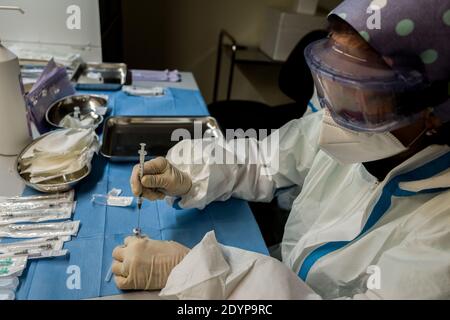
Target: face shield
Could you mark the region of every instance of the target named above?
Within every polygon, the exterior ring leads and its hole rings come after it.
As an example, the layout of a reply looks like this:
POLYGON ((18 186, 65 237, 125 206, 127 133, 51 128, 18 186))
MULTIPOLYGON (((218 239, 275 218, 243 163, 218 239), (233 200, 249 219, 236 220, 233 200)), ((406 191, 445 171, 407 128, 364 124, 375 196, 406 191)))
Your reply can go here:
POLYGON ((314 70, 318 87, 322 88, 323 103, 336 108, 330 109, 337 122, 350 128, 371 131, 393 130, 410 121, 424 110, 432 108, 434 113, 443 123, 450 122, 450 48, 448 39, 450 39, 450 0, 420 0, 416 1, 406 0, 344 0, 330 14, 328 18, 330 22, 339 24, 343 21, 354 30, 356 34, 360 34, 372 51, 385 59, 392 70, 378 67, 378 63, 373 64, 371 58, 351 65, 364 66, 364 69, 347 69, 347 61, 355 61, 354 56, 358 53, 343 51, 343 55, 337 50, 331 52, 332 44, 317 46, 313 53, 310 47, 309 54, 310 65, 314 70), (339 103, 340 99, 332 100, 330 95, 337 92, 340 97, 344 97, 351 101, 345 105, 339 103), (316 57, 317 52, 323 52, 316 57), (383 108, 377 108, 381 103, 383 108))
POLYGON ((311 70, 322 106, 329 110, 334 120, 341 126, 354 131, 371 132, 383 132, 392 131, 416 121, 420 113, 414 112, 423 109, 423 99, 417 99, 417 95, 425 92, 428 86, 427 82, 422 74, 414 70, 397 71, 390 68, 382 58, 374 52, 356 48, 347 48, 329 38, 310 44, 305 51, 306 60, 311 70))

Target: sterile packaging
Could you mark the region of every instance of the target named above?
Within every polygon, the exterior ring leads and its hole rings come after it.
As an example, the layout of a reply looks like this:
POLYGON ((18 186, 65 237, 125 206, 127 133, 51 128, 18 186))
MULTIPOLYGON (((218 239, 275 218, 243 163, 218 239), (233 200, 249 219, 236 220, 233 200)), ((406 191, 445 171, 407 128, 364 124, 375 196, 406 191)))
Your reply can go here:
POLYGON ((70 252, 66 249, 62 249, 64 250, 55 250, 43 251, 39 253, 34 254, 29 256, 28 258, 32 260, 37 259, 50 258, 61 257, 65 256, 70 252))
POLYGON ((67 254, 66 250, 62 250, 64 245, 63 239, 56 237, 57 240, 37 239, 34 240, 17 242, 5 244, 0 244, 0 258, 2 255, 7 256, 20 256, 24 255, 28 256, 28 260, 36 259, 59 256, 67 254))
POLYGON ((103 195, 95 194, 92 197, 91 202, 95 204, 104 206, 123 207, 127 207, 131 206, 135 198, 131 197, 120 197, 121 193, 122 195, 122 190, 120 189, 113 188, 107 195, 103 195))
POLYGON ((14 277, 0 277, 0 301, 6 301, 15 300, 15 294, 17 289, 19 285, 19 280, 17 276, 12 276, 14 277))
POLYGON ((51 133, 34 143, 22 156, 19 162, 20 175, 28 175, 30 183, 43 184, 55 179, 78 172, 84 168, 90 167, 92 158, 99 149, 99 145, 98 138, 93 129, 63 129, 51 133))
POLYGON ((0 226, 0 237, 13 238, 38 238, 42 237, 65 236, 76 236, 79 229, 80 221, 72 221, 68 222, 55 223, 39 224, 28 224, 16 225, 0 226))
POLYGON ((30 260, 43 259, 48 258, 52 258, 66 256, 69 252, 69 251, 65 249, 66 250, 58 250, 38 251, 28 251, 18 252, 14 255, 10 255, 0 256, 0 258, 3 257, 26 257, 30 260))
POLYGON ((36 155, 43 156, 53 156, 57 155, 64 156, 82 150, 93 143, 95 139, 95 134, 93 130, 89 129, 64 129, 53 132, 33 145, 33 147, 29 149, 23 154, 22 158, 32 160, 36 155))
POLYGON ((22 205, 16 206, 20 208, 17 208, 12 207, 11 210, 5 210, 0 207, 0 226, 14 223, 35 222, 33 223, 49 221, 66 220, 71 218, 76 206, 76 202, 65 202, 63 203, 51 204, 47 204, 43 206, 40 204, 36 204, 34 209, 30 203, 30 207, 21 209, 22 205))
POLYGON ((60 242, 64 243, 69 241, 71 240, 71 236, 55 236, 53 237, 46 237, 27 240, 15 242, 5 243, 0 243, 0 254, 5 251, 11 248, 11 249, 18 248, 23 248, 38 247, 44 244, 50 243, 53 242, 60 242))
POLYGON ((141 81, 148 82, 148 81, 163 82, 177 82, 181 81, 181 75, 177 69, 172 71, 168 70, 161 71, 149 70, 132 70, 132 81, 133 83, 141 81))
POLYGON ((0 257, 0 279, 5 278, 15 277, 19 277, 21 276, 23 271, 26 267, 28 258, 25 256, 16 257, 12 257, 8 256, 9 257, 0 257))
POLYGON ((113 188, 108 194, 108 195, 117 197, 121 195, 122 194, 122 190, 121 189, 113 188))
POLYGON ((7 277, 3 278, 0 278, 0 291, 7 290, 16 291, 19 284, 19 280, 18 277, 7 277))
POLYGON ((1 290, 0 288, 0 301, 10 301, 15 300, 15 292, 12 290, 1 290))
POLYGON ((145 88, 134 86, 124 86, 122 89, 127 95, 136 96, 160 97, 165 95, 165 89, 161 87, 145 88))
POLYGON ((101 73, 99 72, 89 72, 86 74, 86 78, 92 80, 93 82, 94 83, 103 82, 103 77, 101 73))
POLYGON ((52 244, 51 248, 57 250, 62 248, 62 246, 65 242, 70 241, 71 237, 69 236, 57 236, 53 237, 49 237, 39 238, 28 240, 15 242, 5 243, 0 243, 0 254, 5 254, 9 251, 16 250, 20 250, 30 248, 37 248, 45 246, 47 248, 49 243, 52 244), (61 247, 55 246, 54 243, 61 243, 61 247))
POLYGON ((76 91, 70 82, 65 67, 58 67, 52 59, 47 66, 36 83, 34 85, 26 97, 29 111, 29 120, 34 123, 40 134, 45 133, 49 131, 49 127, 45 119, 45 115, 49 107, 55 102, 67 96, 74 95, 76 91))

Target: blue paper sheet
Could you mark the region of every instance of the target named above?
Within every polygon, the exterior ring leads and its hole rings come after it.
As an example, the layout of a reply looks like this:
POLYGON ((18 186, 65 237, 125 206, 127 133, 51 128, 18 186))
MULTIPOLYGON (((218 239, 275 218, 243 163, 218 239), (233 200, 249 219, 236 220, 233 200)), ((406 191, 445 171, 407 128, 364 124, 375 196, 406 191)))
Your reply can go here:
MULTIPOLYGON (((105 282, 112 261, 111 254, 115 247, 122 244, 125 237, 130 235, 137 222, 137 207, 126 208, 102 207, 91 203, 91 195, 96 194, 106 194, 111 188, 121 188, 126 196, 131 196, 129 177, 133 164, 119 163, 111 163, 100 157, 94 157, 92 174, 76 187, 77 207, 73 220, 81 220, 81 227, 78 236, 64 246, 70 251, 70 255, 66 257, 31 262, 21 279, 21 284, 17 294, 17 299, 85 299, 120 294, 113 280, 105 282), (79 273, 81 288, 77 288, 72 281, 79 273)), ((176 211, 163 201, 155 202, 146 201, 143 206, 141 221, 143 232, 153 239, 177 241, 189 247, 195 246, 207 232, 214 230, 219 241, 224 244, 264 254, 268 253, 257 224, 246 202, 234 199, 226 202, 210 204, 204 211, 192 210, 176 211)), ((198 91, 170 89, 166 97, 154 98, 130 97, 121 92, 111 94, 109 102, 112 115, 188 115, 199 116, 208 115, 206 105, 198 91)), ((34 192, 28 189, 24 193, 29 194, 34 192)))

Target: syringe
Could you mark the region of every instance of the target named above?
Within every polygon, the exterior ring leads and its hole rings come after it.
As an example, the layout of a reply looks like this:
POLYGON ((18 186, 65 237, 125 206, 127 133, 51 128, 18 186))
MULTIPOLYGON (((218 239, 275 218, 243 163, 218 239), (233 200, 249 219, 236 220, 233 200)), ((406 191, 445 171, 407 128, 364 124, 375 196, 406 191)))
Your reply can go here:
MULTIPOLYGON (((146 148, 146 144, 145 143, 141 143, 140 145, 141 147, 138 153, 139 153, 140 158, 139 171, 139 176, 141 181, 144 176, 144 169, 145 159, 147 155, 147 153, 145 149, 146 148)), ((141 232, 140 224, 141 212, 143 202, 143 198, 142 193, 141 193, 137 200, 138 208, 138 219, 137 228, 134 229, 133 232, 135 236, 140 237, 142 233, 141 232)))

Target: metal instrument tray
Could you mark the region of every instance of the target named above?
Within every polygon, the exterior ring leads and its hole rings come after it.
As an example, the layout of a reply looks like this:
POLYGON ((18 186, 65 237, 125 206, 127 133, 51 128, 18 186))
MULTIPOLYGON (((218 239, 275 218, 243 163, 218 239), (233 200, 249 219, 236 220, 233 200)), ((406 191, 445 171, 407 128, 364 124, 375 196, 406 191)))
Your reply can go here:
POLYGON ((120 90, 123 85, 131 83, 131 76, 128 71, 127 65, 122 63, 80 63, 76 69, 71 79, 72 82, 76 84, 76 89, 81 90, 100 90, 113 91, 120 90), (88 76, 91 74, 96 74, 101 76, 98 78, 93 78, 88 76))
POLYGON ((148 159, 160 156, 165 156, 169 150, 180 141, 172 141, 172 135, 175 130, 180 129, 186 129, 192 139, 199 138, 194 136, 195 123, 199 123, 197 131, 201 128, 202 136, 218 137, 222 135, 217 122, 214 118, 210 117, 109 117, 104 125, 103 142, 101 150, 101 154, 112 161, 123 162, 139 161, 139 156, 138 151, 142 142, 147 144, 148 159))

